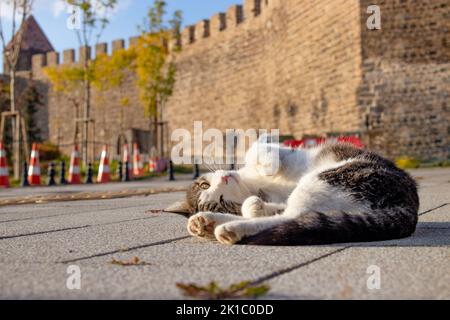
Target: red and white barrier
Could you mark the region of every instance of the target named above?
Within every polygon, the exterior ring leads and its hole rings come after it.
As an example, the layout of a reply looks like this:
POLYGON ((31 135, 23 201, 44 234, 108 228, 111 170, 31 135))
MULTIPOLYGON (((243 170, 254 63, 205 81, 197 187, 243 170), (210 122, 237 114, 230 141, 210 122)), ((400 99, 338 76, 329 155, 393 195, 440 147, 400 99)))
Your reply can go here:
POLYGON ((3 142, 0 141, 0 187, 7 188, 10 186, 9 181, 9 174, 6 156, 6 152, 4 148, 3 142))
POLYGON ((134 143, 133 148, 133 176, 138 177, 142 176, 144 172, 143 167, 143 163, 142 163, 140 154, 139 149, 137 143, 134 143))
POLYGON ((28 181, 30 185, 40 185, 41 183, 41 175, 39 157, 39 153, 38 148, 36 143, 33 143, 32 148, 30 163, 28 170, 28 181))
POLYGON ((100 163, 97 180, 98 183, 105 183, 110 182, 110 171, 108 155, 107 150, 107 146, 105 145, 102 150, 100 163))
POLYGON ((78 145, 75 144, 71 156, 71 160, 70 164, 68 182, 71 184, 80 184, 81 182, 80 160, 78 145))

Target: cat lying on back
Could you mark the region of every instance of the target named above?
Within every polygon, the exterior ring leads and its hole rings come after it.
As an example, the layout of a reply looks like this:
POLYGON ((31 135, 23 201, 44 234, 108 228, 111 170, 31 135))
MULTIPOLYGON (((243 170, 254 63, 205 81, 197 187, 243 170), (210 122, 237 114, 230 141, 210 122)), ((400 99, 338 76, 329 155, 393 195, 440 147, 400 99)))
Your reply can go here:
POLYGON ((267 152, 263 157, 275 157, 271 161, 279 160, 278 170, 272 175, 266 175, 256 160, 259 149, 256 142, 247 153, 244 167, 236 171, 219 171, 205 174, 193 183, 188 190, 186 199, 165 210, 189 216, 187 229, 191 235, 202 238, 215 239, 224 244, 281 245, 306 245, 387 240, 407 237, 414 232, 417 225, 419 201, 415 181, 405 172, 397 167, 391 162, 374 153, 358 149, 348 144, 337 143, 324 145, 311 149, 294 149, 273 144, 265 144, 267 152))

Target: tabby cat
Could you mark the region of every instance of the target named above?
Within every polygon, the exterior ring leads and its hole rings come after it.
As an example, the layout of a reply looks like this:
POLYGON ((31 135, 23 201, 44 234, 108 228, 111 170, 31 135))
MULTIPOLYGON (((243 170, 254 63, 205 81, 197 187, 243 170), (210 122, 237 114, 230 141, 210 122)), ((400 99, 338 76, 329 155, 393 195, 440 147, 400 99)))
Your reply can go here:
POLYGON ((232 171, 221 170, 203 175, 190 186, 186 199, 171 206, 166 211, 182 214, 189 218, 187 227, 190 234, 199 238, 215 239, 224 244, 277 245, 307 245, 375 241, 401 238, 409 236, 415 231, 418 218, 419 201, 415 181, 404 171, 398 168, 391 162, 372 152, 359 149, 349 144, 341 143, 324 144, 313 149, 296 149, 268 143, 261 149, 256 142, 246 154, 245 165, 241 169, 232 171), (263 156, 278 164, 275 171, 267 175, 256 158, 261 156, 260 150, 269 150, 263 156))

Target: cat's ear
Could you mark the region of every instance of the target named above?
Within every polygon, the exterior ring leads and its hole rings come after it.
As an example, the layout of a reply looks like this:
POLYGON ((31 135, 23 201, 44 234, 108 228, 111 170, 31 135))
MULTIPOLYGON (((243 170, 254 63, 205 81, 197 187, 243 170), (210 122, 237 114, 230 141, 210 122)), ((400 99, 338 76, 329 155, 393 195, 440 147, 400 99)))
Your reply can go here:
POLYGON ((181 215, 188 217, 195 212, 192 211, 194 211, 193 209, 186 200, 181 200, 183 201, 179 201, 171 205, 167 208, 163 210, 164 212, 180 214, 181 215))

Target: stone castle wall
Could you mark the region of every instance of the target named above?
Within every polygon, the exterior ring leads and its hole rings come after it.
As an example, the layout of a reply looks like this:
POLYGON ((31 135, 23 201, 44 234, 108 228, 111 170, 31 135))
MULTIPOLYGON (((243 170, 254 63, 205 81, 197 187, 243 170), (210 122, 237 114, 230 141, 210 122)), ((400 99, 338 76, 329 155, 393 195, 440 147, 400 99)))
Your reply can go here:
POLYGON ((365 8, 371 4, 377 4, 381 7, 382 21, 382 30, 372 31, 362 27, 362 55, 363 61, 362 70, 364 75, 359 97, 361 108, 370 110, 370 123, 371 129, 368 134, 371 148, 384 151, 389 157, 408 155, 420 158, 450 158, 450 0, 418 1, 375 1, 363 0, 361 4, 361 17, 365 16, 365 8))
POLYGON ((243 6, 233 6, 224 14, 215 15, 211 19, 184 30, 182 40, 183 51, 177 61, 179 76, 176 83, 173 97, 167 107, 167 115, 171 130, 178 128, 192 129, 192 121, 203 120, 203 126, 222 129, 231 128, 279 128, 281 134, 299 137, 305 134, 323 134, 335 132, 360 131, 361 114, 357 104, 356 93, 361 77, 360 30, 358 1, 327 1, 327 6, 321 1, 297 0, 272 0, 268 1, 245 1, 243 6))
MULTIPOLYGON (((407 155, 424 158, 450 158, 449 97, 449 0, 423 1, 404 0, 376 1, 337 0, 323 1, 297 0, 245 0, 243 5, 232 6, 227 12, 218 14, 183 30, 182 39, 183 50, 176 59, 177 77, 173 95, 166 105, 164 117, 168 122, 170 132, 177 128, 193 129, 193 121, 203 121, 203 128, 241 128, 279 128, 282 135, 293 135, 297 138, 307 135, 322 135, 335 133, 360 132, 368 145, 392 158, 407 155), (382 29, 370 31, 366 28, 367 7, 372 4, 379 4, 382 16, 382 29)), ((96 140, 114 145, 120 132, 120 92, 124 90, 133 99, 125 114, 124 127, 144 130, 149 128, 132 78, 123 89, 111 92, 94 93, 93 116, 96 120, 96 140)), ((76 115, 73 106, 48 88, 49 137, 52 142, 73 140, 73 119, 76 115)), ((58 53, 33 56, 33 77, 46 84, 41 67, 60 63, 58 53)), ((75 63, 74 50, 64 52, 64 63, 75 63)), ((123 41, 115 41, 112 50, 125 46, 123 41)), ((96 47, 97 52, 107 52, 105 44, 96 47)))

